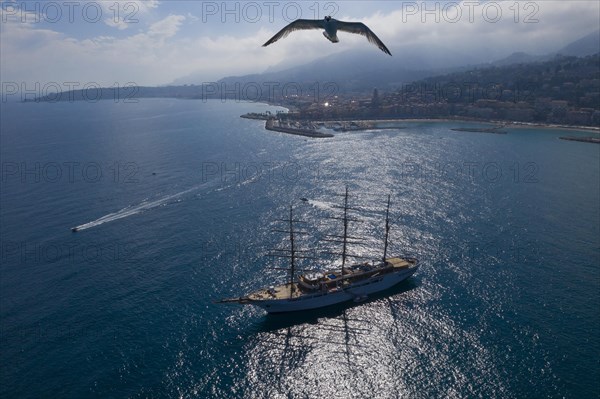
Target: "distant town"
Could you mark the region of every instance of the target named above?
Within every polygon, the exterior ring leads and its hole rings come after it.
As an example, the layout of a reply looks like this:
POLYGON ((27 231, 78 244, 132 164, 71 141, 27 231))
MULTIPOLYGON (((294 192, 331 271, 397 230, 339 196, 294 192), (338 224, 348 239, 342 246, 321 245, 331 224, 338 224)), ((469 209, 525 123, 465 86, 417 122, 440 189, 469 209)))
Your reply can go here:
POLYGON ((353 119, 395 119, 406 118, 413 119, 428 118, 467 119, 598 127, 600 123, 600 54, 582 58, 572 57, 558 57, 552 61, 479 69, 425 79, 405 85, 396 92, 380 93, 375 88, 370 95, 342 94, 326 97, 319 102, 299 97, 290 97, 279 99, 279 103, 294 110, 287 117, 310 120, 353 119))
MULTIPOLYGON (((116 101, 131 102, 139 98, 167 97, 171 98, 231 101, 251 101, 264 102, 289 108, 291 112, 277 114, 275 119, 303 121, 405 119, 450 119, 566 125, 584 127, 600 127, 600 53, 584 57, 557 56, 548 61, 474 68, 466 71, 437 76, 403 84, 395 90, 381 92, 376 88, 366 91, 356 92, 346 91, 332 86, 336 82, 263 82, 259 79, 231 84, 232 79, 198 85, 151 87, 136 86, 113 88, 97 88, 56 93, 23 99, 23 101, 97 101, 101 99, 111 99, 116 101)), ((264 116, 257 116, 262 119, 269 119, 264 116)))

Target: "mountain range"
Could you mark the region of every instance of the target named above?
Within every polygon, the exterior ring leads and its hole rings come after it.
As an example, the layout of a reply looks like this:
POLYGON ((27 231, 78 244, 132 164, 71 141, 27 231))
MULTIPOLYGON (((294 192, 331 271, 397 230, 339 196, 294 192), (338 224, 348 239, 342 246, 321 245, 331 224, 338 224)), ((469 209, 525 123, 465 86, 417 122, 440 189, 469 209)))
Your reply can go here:
MULTIPOLYGON (((326 88, 328 83, 335 83, 336 92, 345 94, 372 93, 374 87, 384 92, 398 91, 403 85, 429 78, 480 69, 550 61, 559 55, 581 57, 600 53, 600 29, 587 35, 550 54, 536 55, 519 52, 493 62, 483 62, 477 54, 460 52, 441 46, 405 46, 400 49, 399 55, 391 58, 377 52, 365 50, 343 52, 326 56, 314 61, 291 68, 279 68, 275 66, 262 73, 240 76, 226 77, 215 83, 202 84, 203 80, 198 77, 196 81, 191 77, 176 81, 172 85, 156 87, 121 87, 118 94, 111 88, 100 89, 98 93, 92 93, 93 99, 116 98, 128 99, 150 97, 197 98, 228 98, 232 96, 222 89, 234 91, 232 98, 265 101, 274 100, 265 88, 272 87, 281 95, 286 83, 293 83, 304 92, 313 93, 312 89, 318 82, 320 91, 326 88), (257 86, 264 90, 259 97, 244 91, 246 87, 251 88, 257 86), (385 56, 387 62, 382 62, 379 57, 385 56)), ((90 94, 82 90, 75 90, 24 101, 67 101, 90 100, 90 94)))
MULTIPOLYGON (((384 91, 397 89, 403 85, 419 79, 477 68, 546 61, 560 55, 583 57, 600 52, 600 30, 597 30, 550 54, 538 55, 517 52, 505 58, 491 62, 482 61, 480 54, 462 53, 450 48, 439 46, 426 46, 406 45, 395 51, 398 55, 381 63, 382 54, 374 53, 371 49, 338 53, 326 56, 299 66, 280 70, 275 66, 262 73, 239 76, 224 77, 218 83, 230 86, 237 84, 244 85, 250 83, 261 85, 266 82, 295 82, 305 86, 315 82, 336 82, 339 90, 345 92, 360 92, 377 88, 384 91)), ((190 76, 187 81, 180 79, 173 84, 193 83, 198 84, 202 83, 201 78, 190 76)))

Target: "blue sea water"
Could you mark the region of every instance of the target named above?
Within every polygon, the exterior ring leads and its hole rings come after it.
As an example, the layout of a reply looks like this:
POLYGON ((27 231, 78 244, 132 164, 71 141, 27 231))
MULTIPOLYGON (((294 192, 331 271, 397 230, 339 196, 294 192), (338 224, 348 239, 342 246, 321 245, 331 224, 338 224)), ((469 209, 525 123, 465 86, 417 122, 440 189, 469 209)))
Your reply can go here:
MULTIPOLYGON (((590 133, 514 128, 506 135, 453 132, 449 128, 472 125, 458 122, 406 122, 405 129, 339 133, 334 138, 317 140, 265 131, 262 122, 238 118, 241 113, 280 109, 256 103, 154 99, 130 103, 103 101, 96 103, 2 103, 1 129, 0 397, 94 397, 421 398, 591 398, 600 396, 600 149, 597 145, 559 140, 558 136, 590 133), (391 254, 415 254, 422 266, 411 279, 369 301, 301 315, 268 316, 258 308, 214 304, 212 300, 239 295, 285 280, 284 264, 264 256, 271 248, 286 245, 285 237, 274 232, 291 205, 311 235, 300 238, 300 245, 317 253, 324 249, 323 233, 340 233, 333 216, 346 185, 362 222, 350 224, 353 232, 367 241, 352 250, 366 256, 381 257, 384 204, 389 193, 392 199, 391 254)), ((303 267, 322 267, 340 260, 323 254, 321 260, 304 262, 303 267)))

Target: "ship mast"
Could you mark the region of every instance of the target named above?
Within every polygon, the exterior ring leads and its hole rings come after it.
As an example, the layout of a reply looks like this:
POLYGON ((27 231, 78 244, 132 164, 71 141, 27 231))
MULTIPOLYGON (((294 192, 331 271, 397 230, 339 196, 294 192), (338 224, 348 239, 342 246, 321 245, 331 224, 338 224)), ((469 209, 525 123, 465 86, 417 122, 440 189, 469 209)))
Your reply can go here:
POLYGON ((348 241, 347 240, 348 219, 347 215, 348 207, 348 189, 347 185, 345 189, 344 210, 344 215, 343 220, 344 226, 343 243, 342 262, 342 266, 341 270, 342 272, 342 276, 344 276, 344 270, 346 259, 346 253, 348 241))
MULTIPOLYGON (((341 220, 343 221, 344 229, 343 236, 331 235, 329 236, 333 238, 323 239, 326 241, 342 243, 342 252, 325 252, 330 254, 341 255, 342 257, 341 274, 343 279, 345 268, 346 259, 349 255, 348 256, 347 250, 348 244, 353 243, 348 241, 348 236, 347 232, 348 228, 348 222, 355 219, 348 219, 348 210, 350 209, 348 206, 348 187, 346 186, 345 190, 344 199, 344 203, 343 207, 339 206, 334 206, 334 207, 343 209, 343 217, 330 217, 328 218, 341 220), (339 240, 340 237, 343 240, 339 240)), ((343 283, 342 288, 343 290, 343 283)))
MULTIPOLYGON (((323 253, 335 255, 342 255, 341 275, 345 276, 345 266, 347 257, 360 258, 365 258, 348 252, 348 245, 353 244, 363 244, 365 243, 357 240, 364 240, 360 237, 348 236, 348 230, 349 222, 355 222, 360 221, 347 215, 349 210, 358 210, 348 206, 348 188, 346 185, 343 206, 332 206, 335 208, 343 209, 343 217, 330 216, 327 218, 341 220, 343 221, 344 229, 343 235, 325 235, 329 238, 324 238, 323 241, 342 243, 342 252, 331 252, 327 251, 323 253)), ((344 281, 343 276, 341 281, 344 281)), ((343 284, 342 285, 342 289, 344 289, 343 284)))
POLYGON ((388 243, 389 229, 390 231, 389 220, 390 199, 390 195, 388 193, 388 198, 386 211, 385 228, 385 236, 384 249, 382 261, 384 266, 386 263, 387 253, 388 243))
MULTIPOLYGON (((290 249, 271 249, 272 253, 267 256, 285 258, 290 258, 290 269, 286 268, 282 270, 289 270, 290 300, 293 296, 295 291, 294 281, 296 270, 297 272, 296 263, 296 259, 314 259, 313 257, 301 255, 303 253, 310 252, 306 250, 300 250, 296 248, 295 235, 302 234, 308 235, 308 232, 304 231, 298 231, 294 230, 294 223, 306 223, 301 220, 294 220, 293 215, 293 206, 290 204, 289 213, 289 219, 276 219, 289 224, 289 230, 283 230, 275 229, 271 231, 289 234, 290 244, 290 249), (297 253, 301 253, 300 257, 297 253)), ((273 269, 281 270, 282 269, 277 267, 273 269)))
POLYGON ((291 204, 290 207, 290 211, 289 226, 291 249, 291 253, 290 260, 291 264, 290 269, 290 299, 293 297, 294 289, 295 262, 295 250, 294 241, 293 218, 293 209, 291 204))

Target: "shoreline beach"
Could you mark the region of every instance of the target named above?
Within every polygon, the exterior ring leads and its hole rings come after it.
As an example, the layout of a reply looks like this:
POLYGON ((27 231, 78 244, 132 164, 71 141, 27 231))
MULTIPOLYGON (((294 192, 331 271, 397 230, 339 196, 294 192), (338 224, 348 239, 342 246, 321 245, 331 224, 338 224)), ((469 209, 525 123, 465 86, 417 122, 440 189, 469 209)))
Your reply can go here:
MULTIPOLYGON (((394 119, 356 119, 348 120, 344 119, 343 122, 348 122, 381 123, 385 122, 392 123, 396 122, 401 123, 416 123, 420 122, 433 123, 448 123, 452 122, 467 123, 480 123, 494 125, 499 125, 505 128, 517 128, 540 129, 566 130, 592 132, 600 134, 600 127, 563 125, 549 124, 542 124, 512 121, 484 120, 456 119, 450 119, 446 118, 440 119, 427 118, 421 119, 415 118, 405 119, 398 118, 394 119)), ((328 123, 334 123, 343 120, 319 120, 319 122, 328 123)))

